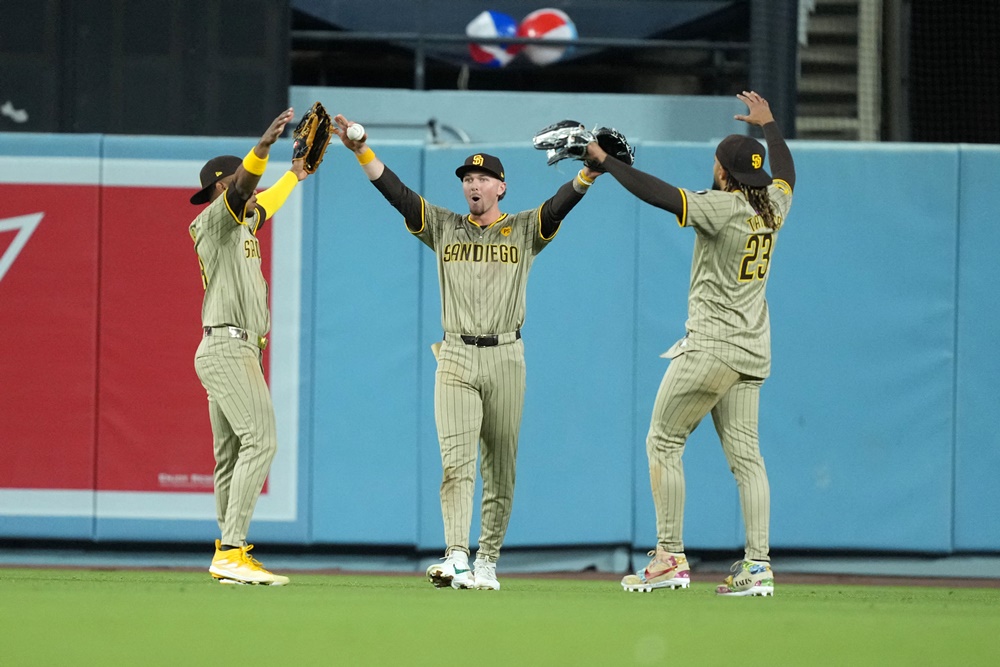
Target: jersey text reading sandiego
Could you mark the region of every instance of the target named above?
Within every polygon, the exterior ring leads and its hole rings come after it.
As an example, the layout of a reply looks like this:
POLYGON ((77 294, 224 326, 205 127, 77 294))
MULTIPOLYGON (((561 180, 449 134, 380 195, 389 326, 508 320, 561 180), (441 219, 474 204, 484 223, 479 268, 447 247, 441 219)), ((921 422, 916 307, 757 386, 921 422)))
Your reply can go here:
POLYGON ((487 244, 455 243, 444 246, 442 253, 442 262, 495 262, 517 264, 519 260, 519 252, 518 247, 504 244, 487 244))

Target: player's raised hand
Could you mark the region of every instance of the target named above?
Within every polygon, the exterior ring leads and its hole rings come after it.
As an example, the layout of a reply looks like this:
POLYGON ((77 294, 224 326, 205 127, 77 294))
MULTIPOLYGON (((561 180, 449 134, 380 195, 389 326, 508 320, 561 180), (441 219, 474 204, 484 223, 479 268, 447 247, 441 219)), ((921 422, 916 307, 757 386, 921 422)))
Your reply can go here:
POLYGON ((747 114, 743 115, 735 115, 734 118, 748 123, 752 125, 762 126, 775 120, 770 109, 768 101, 753 91, 744 91, 740 94, 737 94, 737 98, 744 102, 748 108, 747 114))
POLYGON ((337 114, 334 118, 333 132, 339 137, 344 145, 351 151, 358 152, 364 148, 367 138, 367 133, 363 134, 360 139, 353 139, 348 136, 347 130, 353 123, 347 119, 341 114, 337 114))
POLYGON ((294 118, 294 110, 290 107, 277 116, 269 127, 261 137, 260 144, 267 146, 273 145, 280 137, 284 130, 286 125, 294 118))

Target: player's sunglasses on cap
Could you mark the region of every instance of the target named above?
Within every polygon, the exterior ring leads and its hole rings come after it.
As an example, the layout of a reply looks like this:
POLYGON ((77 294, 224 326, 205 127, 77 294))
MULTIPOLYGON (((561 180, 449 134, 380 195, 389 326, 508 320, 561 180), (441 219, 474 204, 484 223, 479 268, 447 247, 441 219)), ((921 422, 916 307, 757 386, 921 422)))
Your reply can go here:
POLYGON ((750 187, 766 187, 772 183, 772 178, 763 167, 766 150, 760 142, 749 136, 733 134, 728 136, 719 143, 716 152, 716 157, 721 165, 739 182, 750 187))
POLYGON ((502 181, 505 181, 505 175, 503 165, 497 157, 483 153, 477 153, 466 158, 464 164, 456 169, 456 174, 461 180, 469 171, 483 171, 497 178, 502 181))
POLYGON ((201 168, 200 177, 202 189, 193 195, 190 199, 191 204, 202 204, 208 202, 210 198, 210 192, 217 182, 235 173, 242 161, 239 157, 231 155, 223 155, 211 159, 201 168))

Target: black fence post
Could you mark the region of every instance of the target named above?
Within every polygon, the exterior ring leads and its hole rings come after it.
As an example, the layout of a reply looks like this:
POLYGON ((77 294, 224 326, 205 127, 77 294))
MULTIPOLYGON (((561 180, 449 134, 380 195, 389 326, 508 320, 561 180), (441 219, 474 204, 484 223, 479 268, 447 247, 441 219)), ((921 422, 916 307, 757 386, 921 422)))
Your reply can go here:
POLYGON ((750 77, 749 86, 767 99, 771 104, 775 118, 786 138, 795 138, 798 66, 798 0, 751 0, 750 59, 750 77))

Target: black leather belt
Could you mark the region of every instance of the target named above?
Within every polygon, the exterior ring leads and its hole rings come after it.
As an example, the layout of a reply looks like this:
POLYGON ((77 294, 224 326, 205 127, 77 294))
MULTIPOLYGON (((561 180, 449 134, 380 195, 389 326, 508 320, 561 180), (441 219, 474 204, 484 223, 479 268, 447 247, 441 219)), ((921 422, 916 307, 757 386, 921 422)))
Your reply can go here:
POLYGON ((214 327, 208 326, 203 327, 203 333, 205 337, 216 335, 227 335, 232 338, 250 342, 254 344, 261 350, 265 349, 268 342, 267 338, 234 326, 225 325, 225 326, 214 327))
MULTIPOLYGON (((477 347, 488 347, 497 346, 499 343, 499 336, 495 334, 494 335, 478 336, 466 335, 462 334, 461 338, 464 343, 468 345, 474 345, 477 347)), ((520 330, 515 331, 515 340, 519 340, 521 337, 520 330)))

